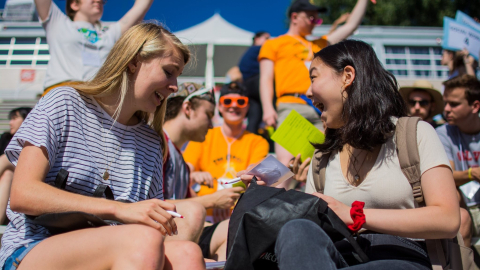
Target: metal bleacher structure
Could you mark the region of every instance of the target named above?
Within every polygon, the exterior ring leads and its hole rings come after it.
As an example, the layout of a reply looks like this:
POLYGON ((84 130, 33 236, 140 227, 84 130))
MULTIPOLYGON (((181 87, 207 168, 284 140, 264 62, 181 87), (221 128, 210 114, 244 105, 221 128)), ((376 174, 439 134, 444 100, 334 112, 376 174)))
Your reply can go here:
MULTIPOLYGON (((43 90, 43 81, 50 56, 44 30, 36 17, 33 0, 7 0, 5 8, 1 13, 0 30, 0 131, 7 129, 5 113, 12 105, 35 104, 37 97, 43 90)), ((443 34, 442 28, 420 27, 365 26, 361 26, 351 38, 362 40, 372 45, 384 66, 395 75, 402 86, 412 84, 414 80, 421 78, 430 80, 436 87, 441 88, 441 82, 447 78, 447 68, 440 65, 441 54, 442 50, 440 45, 443 34)), ((237 44, 206 44, 202 41, 197 44, 192 44, 196 56, 195 67, 187 66, 183 76, 179 78, 179 83, 186 80, 216 84, 225 82, 225 75, 228 69, 238 63, 238 59, 249 46, 251 39, 242 41, 237 44), (209 61, 214 62, 214 73, 211 80, 206 74, 209 69, 209 61)), ((321 36, 329 32, 330 25, 322 25, 315 28, 313 36, 321 36)))
MULTIPOLYGON (((8 130, 8 114, 11 109, 24 106, 34 106, 43 90, 43 82, 49 59, 49 48, 45 37, 45 33, 35 14, 34 0, 7 0, 4 11, 0 9, 0 133, 8 130)), ((406 27, 384 26, 360 26, 351 38, 365 41, 373 47, 384 67, 395 75, 400 85, 411 85, 415 79, 428 79, 436 88, 441 89, 441 84, 448 76, 446 67, 441 66, 440 62, 442 51, 441 44, 444 30, 440 27, 406 27)), ((184 75, 179 78, 179 83, 186 81, 195 81, 201 83, 208 81, 208 69, 212 74, 212 80, 214 84, 222 83, 226 80, 224 76, 230 67, 237 65, 239 58, 250 45, 251 37, 234 44, 213 43, 209 41, 203 41, 192 44, 196 56, 195 66, 187 66, 184 71, 184 75)), ((323 36, 329 32, 330 25, 321 25, 314 29, 313 36, 323 36)), ((473 239, 473 243, 477 250, 477 255, 480 251, 480 239, 473 239)), ((214 24, 219 24, 218 19, 215 14, 214 24)), ((0 236, 5 228, 0 225, 0 236)))

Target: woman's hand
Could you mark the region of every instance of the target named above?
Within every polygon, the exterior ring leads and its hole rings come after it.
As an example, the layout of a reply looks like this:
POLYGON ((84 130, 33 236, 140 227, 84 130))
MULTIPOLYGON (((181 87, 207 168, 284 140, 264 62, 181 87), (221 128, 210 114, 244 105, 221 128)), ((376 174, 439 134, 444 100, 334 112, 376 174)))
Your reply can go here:
POLYGON ((471 65, 473 64, 475 60, 473 56, 471 56, 468 50, 469 49, 463 49, 461 52, 461 54, 463 58, 465 65, 471 65))
POLYGON ((294 158, 292 159, 289 165, 289 166, 294 174, 293 179, 300 182, 305 182, 307 178, 309 166, 310 164, 311 158, 307 158, 302 164, 301 159, 301 154, 299 154, 294 158))
POLYGON ((316 196, 321 199, 322 199, 326 202, 327 202, 329 208, 334 211, 334 212, 346 225, 350 225, 354 223, 351 217, 350 212, 351 207, 348 206, 337 200, 332 197, 319 193, 313 193, 312 195, 316 196))
MULTIPOLYGON (((240 177, 242 181, 245 185, 248 188, 254 176, 255 175, 249 175, 245 174, 249 171, 250 166, 251 167, 253 168, 251 164, 247 170, 244 170, 237 173, 237 177, 240 177)), ((261 181, 260 177, 256 176, 257 182, 255 182, 259 185, 266 185, 266 183, 262 181, 261 181)))
POLYGON ((178 234, 176 223, 171 215, 166 212, 165 210, 176 211, 175 205, 158 199, 152 199, 133 203, 123 203, 119 202, 119 206, 116 212, 115 217, 120 221, 126 224, 143 224, 154 228, 160 231, 163 235, 167 234, 171 236, 178 234))
POLYGON ((225 209, 229 209, 233 206, 234 206, 236 202, 240 196, 240 193, 245 190, 244 189, 243 187, 232 187, 234 188, 229 188, 217 191, 211 195, 214 199, 214 207, 216 208, 225 209))
POLYGON ((210 188, 213 188, 213 178, 211 174, 208 172, 196 171, 190 173, 190 180, 191 182, 195 182, 202 185, 206 185, 210 188))

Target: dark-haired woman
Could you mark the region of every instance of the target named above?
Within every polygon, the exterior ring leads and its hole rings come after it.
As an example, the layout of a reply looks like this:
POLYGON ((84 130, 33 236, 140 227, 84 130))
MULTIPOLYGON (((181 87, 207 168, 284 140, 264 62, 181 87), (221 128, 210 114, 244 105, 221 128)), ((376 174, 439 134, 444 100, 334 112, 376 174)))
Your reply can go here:
POLYGON ((449 79, 466 74, 470 75, 475 76, 475 71, 478 66, 478 62, 476 62, 474 58, 470 55, 468 50, 465 49, 461 51, 453 51, 444 49, 442 52, 441 64, 449 68, 448 79, 449 79))
POLYGON ((66 0, 65 15, 52 0, 35 0, 36 10, 46 32, 46 36, 49 47, 50 56, 44 86, 44 95, 53 88, 71 83, 73 81, 84 81, 92 79, 121 35, 132 26, 142 21, 153 0, 136 0, 133 6, 118 22, 108 25, 102 24, 100 20, 107 0, 66 0))
POLYGON ((280 269, 403 269, 431 269, 431 264, 427 254, 424 239, 452 238, 458 233, 460 222, 459 207, 451 169, 442 145, 433 128, 427 122, 419 122, 417 128, 417 144, 420 156, 421 184, 426 204, 424 208, 415 208, 411 186, 401 170, 397 154, 394 134, 398 118, 406 116, 406 110, 394 76, 383 68, 371 47, 364 42, 349 40, 325 48, 316 54, 310 69, 312 87, 308 94, 318 108, 322 110, 322 118, 326 125, 326 142, 316 146, 318 150, 329 157, 325 175, 325 183, 322 195, 315 187, 311 167, 307 181, 307 192, 319 197, 327 202, 330 208, 348 225, 354 224, 350 211, 352 207, 361 208, 355 201, 364 202, 365 223, 361 227, 360 232, 364 240, 360 242, 370 259, 370 263, 358 264, 348 246, 336 243, 337 248, 323 230, 312 222, 305 220, 295 220, 285 224, 279 234, 276 246, 276 253, 280 269))

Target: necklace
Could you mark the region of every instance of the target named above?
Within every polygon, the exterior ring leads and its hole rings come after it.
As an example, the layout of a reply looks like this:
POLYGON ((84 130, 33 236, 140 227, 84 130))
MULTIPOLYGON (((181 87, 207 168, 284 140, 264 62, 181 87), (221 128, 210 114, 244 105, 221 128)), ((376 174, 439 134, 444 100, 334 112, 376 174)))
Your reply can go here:
MULTIPOLYGON (((122 137, 117 148, 113 157, 112 156, 112 160, 110 160, 106 147, 105 133, 106 133, 103 127, 103 119, 102 122, 102 127, 101 125, 102 131, 102 136, 104 148, 104 152, 106 153, 107 159, 106 157, 107 165, 103 174, 102 173, 102 178, 105 182, 106 181, 108 180, 110 175, 108 171, 108 170, 113 162, 117 156, 119 152, 121 145, 121 141, 122 141, 126 131, 125 129, 122 135, 122 137)), ((110 132, 113 125, 113 123, 112 126, 110 129, 110 132)))
MULTIPOLYGON (((225 177, 229 172, 233 172, 232 171, 233 168, 230 167, 231 163, 231 147, 235 141, 236 141, 242 136, 244 132, 243 128, 239 135, 235 137, 234 136, 232 141, 231 141, 227 138, 230 138, 226 136, 222 125, 221 127, 221 131, 225 141, 227 144, 227 163, 226 170, 224 173, 220 178, 225 177)), ((231 174, 235 175, 237 173, 233 171, 234 173, 231 174)))
POLYGON ((359 170, 361 169, 365 162, 368 154, 368 152, 365 156, 359 168, 358 169, 356 168, 357 158, 360 154, 361 152, 358 153, 357 156, 354 156, 353 153, 349 147, 349 152, 351 156, 352 158, 353 156, 352 164, 355 171, 355 173, 354 177, 355 183, 358 183, 361 179, 359 175, 359 170))

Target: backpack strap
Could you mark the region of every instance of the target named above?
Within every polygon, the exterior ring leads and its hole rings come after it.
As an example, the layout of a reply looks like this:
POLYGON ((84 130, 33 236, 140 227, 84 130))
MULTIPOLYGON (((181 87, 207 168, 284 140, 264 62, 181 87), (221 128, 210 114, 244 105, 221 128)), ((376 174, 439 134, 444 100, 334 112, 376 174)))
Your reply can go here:
POLYGON ((324 154, 320 151, 316 150, 314 154, 314 158, 312 161, 312 170, 313 168, 312 174, 316 191, 323 194, 324 193, 326 168, 329 160, 330 154, 324 154))
POLYGON ((421 207, 425 206, 422 188, 421 187, 421 181, 420 158, 417 143, 417 125, 420 120, 420 117, 402 117, 398 119, 395 132, 397 153, 401 169, 408 180, 412 188, 413 196, 417 204, 421 207))
POLYGON ((57 188, 65 190, 67 181, 69 174, 69 172, 68 171, 64 169, 60 169, 60 170, 57 175, 55 181, 55 185, 57 188))

